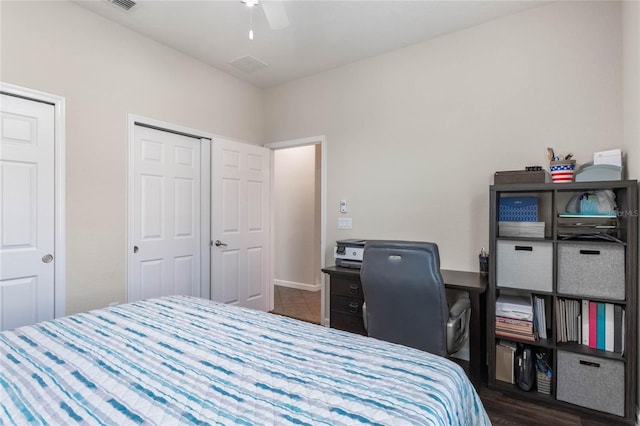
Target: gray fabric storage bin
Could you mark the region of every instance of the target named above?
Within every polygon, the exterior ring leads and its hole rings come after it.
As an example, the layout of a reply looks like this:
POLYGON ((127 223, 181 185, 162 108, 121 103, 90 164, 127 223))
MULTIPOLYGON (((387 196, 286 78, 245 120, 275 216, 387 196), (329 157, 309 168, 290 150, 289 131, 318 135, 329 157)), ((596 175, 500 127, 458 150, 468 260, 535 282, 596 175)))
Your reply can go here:
POLYGON ((581 244, 568 242, 558 243, 558 292, 564 294, 589 297, 598 297, 619 300, 625 300, 625 251, 624 246, 610 243, 597 243, 581 244))
POLYGON ((563 351, 559 350, 557 354, 557 366, 556 381, 557 387, 556 396, 558 400, 624 417, 625 392, 624 387, 625 371, 623 362, 614 360, 601 358, 563 351))
POLYGON ((553 286, 552 274, 553 270, 553 243, 541 241, 521 241, 499 240, 497 244, 496 263, 497 261, 496 282, 498 287, 504 287, 517 288, 535 291, 552 292, 553 286))

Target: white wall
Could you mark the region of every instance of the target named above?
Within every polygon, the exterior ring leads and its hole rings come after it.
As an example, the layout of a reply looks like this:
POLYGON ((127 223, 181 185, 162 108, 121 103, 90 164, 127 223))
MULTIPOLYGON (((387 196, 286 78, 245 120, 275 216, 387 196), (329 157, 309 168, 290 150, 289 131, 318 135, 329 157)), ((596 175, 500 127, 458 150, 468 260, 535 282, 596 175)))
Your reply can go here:
POLYGON ((317 262, 317 249, 320 240, 316 238, 316 145, 311 145, 278 150, 274 151, 274 224, 275 228, 274 237, 275 280, 276 284, 311 290, 316 290, 317 262))
POLYGON ((332 264, 331 242, 343 238, 390 238, 433 241, 439 244, 443 268, 477 271, 477 253, 488 244, 488 208, 489 189, 494 171, 523 169, 526 165, 544 165, 547 145, 562 153, 574 152, 578 163, 590 160, 592 152, 623 145, 621 4, 617 3, 583 2, 560 2, 537 8, 267 90, 266 99, 267 140, 288 140, 315 134, 326 134, 329 165, 327 199, 328 246, 325 255, 328 264, 332 264), (348 198, 353 230, 337 230, 338 200, 348 198))
POLYGON ((67 112, 66 171, 67 314, 103 306, 111 302, 126 300, 127 160, 127 114, 132 113, 255 143, 263 141, 263 92, 245 83, 68 2, 2 2, 1 6, 1 48, 0 81, 66 97, 67 112))
POLYGON ((628 177, 634 179, 640 178, 640 2, 628 0, 623 2, 623 56, 624 60, 623 77, 624 91, 624 144, 627 157, 628 177))

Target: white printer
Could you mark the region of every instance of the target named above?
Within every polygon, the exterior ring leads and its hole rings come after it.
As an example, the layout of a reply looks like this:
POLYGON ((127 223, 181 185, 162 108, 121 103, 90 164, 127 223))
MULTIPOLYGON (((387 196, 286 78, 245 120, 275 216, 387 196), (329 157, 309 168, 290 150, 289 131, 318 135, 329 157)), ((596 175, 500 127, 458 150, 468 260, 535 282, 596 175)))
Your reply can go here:
POLYGON ((360 269, 362 265, 365 244, 366 240, 353 239, 337 240, 334 249, 334 255, 336 266, 360 269))

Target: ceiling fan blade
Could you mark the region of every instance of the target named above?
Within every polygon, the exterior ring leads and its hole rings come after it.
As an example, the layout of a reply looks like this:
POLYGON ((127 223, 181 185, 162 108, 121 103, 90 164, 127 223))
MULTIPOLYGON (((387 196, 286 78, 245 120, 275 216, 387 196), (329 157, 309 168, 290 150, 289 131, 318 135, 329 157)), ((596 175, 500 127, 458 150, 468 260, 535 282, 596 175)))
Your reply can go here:
POLYGON ((260 3, 262 8, 263 9, 268 23, 271 29, 276 30, 282 29, 288 27, 290 23, 282 0, 265 0, 260 3))

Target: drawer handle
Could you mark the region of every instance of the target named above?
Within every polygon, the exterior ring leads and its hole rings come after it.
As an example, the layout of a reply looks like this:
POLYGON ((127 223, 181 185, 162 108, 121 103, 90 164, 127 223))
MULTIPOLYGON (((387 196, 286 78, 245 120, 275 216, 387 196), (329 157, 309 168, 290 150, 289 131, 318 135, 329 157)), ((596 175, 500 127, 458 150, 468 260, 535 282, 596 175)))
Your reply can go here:
POLYGON ((600 366, 600 364, 598 363, 587 361, 581 360, 578 362, 582 365, 599 368, 600 366))
POLYGON ((531 246, 517 246, 516 244, 515 249, 517 251, 533 251, 533 247, 531 246))
POLYGON ((349 292, 352 294, 357 295, 359 292, 359 285, 357 284, 351 284, 349 288, 349 292))
POLYGON ((589 255, 600 255, 600 251, 598 250, 580 250, 579 252, 580 254, 589 255))
POLYGON ((350 302, 349 305, 349 312, 352 313, 357 314, 359 310, 359 303, 357 302, 350 302))

